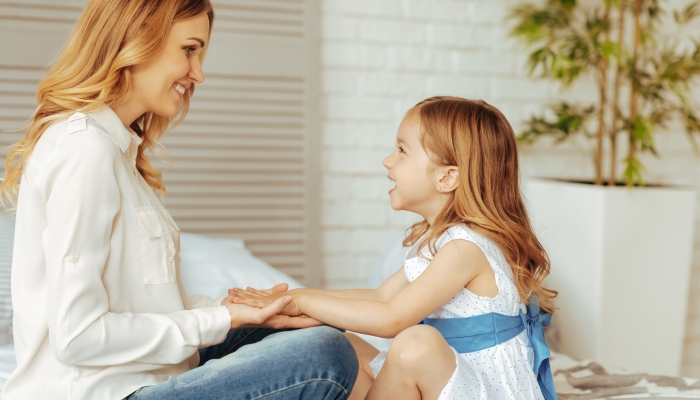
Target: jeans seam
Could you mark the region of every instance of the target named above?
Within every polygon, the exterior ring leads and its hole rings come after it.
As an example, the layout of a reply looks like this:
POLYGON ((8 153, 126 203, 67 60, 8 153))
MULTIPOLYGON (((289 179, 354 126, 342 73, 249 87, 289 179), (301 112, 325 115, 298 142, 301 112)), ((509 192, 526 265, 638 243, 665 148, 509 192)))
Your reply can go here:
POLYGON ((254 328, 245 336, 231 346, 220 358, 222 358, 232 353, 232 350, 242 342, 244 341, 251 335, 256 331, 258 330, 258 328, 254 328))
POLYGON ((323 379, 320 378, 316 379, 311 379, 294 384, 268 393, 260 396, 252 398, 251 400, 261 399, 266 397, 280 392, 286 390, 293 388, 297 386, 306 384, 311 382, 320 381, 325 381, 330 382, 334 385, 338 386, 342 390, 343 394, 347 395, 348 393, 344 386, 337 382, 331 379, 323 378, 323 379))

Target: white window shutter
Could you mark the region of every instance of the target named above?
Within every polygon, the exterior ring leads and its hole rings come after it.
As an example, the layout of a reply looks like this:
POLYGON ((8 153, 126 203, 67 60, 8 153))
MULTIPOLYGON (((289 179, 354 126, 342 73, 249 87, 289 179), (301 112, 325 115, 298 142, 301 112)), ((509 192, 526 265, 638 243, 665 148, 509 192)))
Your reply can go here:
MULTIPOLYGON (((308 285, 320 286, 318 171, 317 114, 316 0, 221 0, 213 2, 216 15, 213 33, 204 66, 206 81, 197 86, 187 118, 182 124, 164 135, 161 141, 173 163, 155 162, 163 172, 167 190, 165 204, 182 230, 211 236, 241 238, 253 254, 308 285)), ((35 109, 35 90, 44 70, 61 47, 85 3, 80 0, 0 0, 0 130, 21 128, 35 109)), ((3 148, 19 139, 20 133, 3 131, 0 135, 0 144, 3 148)))

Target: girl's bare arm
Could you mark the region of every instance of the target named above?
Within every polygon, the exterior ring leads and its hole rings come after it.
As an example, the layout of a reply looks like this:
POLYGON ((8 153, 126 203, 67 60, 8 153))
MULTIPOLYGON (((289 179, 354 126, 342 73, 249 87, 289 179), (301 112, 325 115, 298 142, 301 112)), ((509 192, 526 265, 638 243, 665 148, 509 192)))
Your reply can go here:
MULTIPOLYGON (((377 289, 361 289, 333 290, 306 288, 295 289, 281 294, 290 295, 313 294, 348 299, 360 299, 387 302, 396 296, 408 283, 404 275, 402 267, 388 279, 377 289)), ((229 292, 235 297, 250 298, 251 292, 259 296, 269 296, 274 294, 270 290, 264 291, 249 288, 245 290, 241 289, 233 289, 229 292)))
POLYGON ((360 289, 338 290, 314 289, 303 288, 301 289, 296 289, 290 292, 298 292, 301 294, 312 294, 328 296, 339 298, 352 299, 360 299, 376 301, 387 302, 394 298, 401 290, 409 284, 404 275, 403 267, 389 277, 378 289, 360 289))
MULTIPOLYGON (((355 298, 337 297, 320 292, 298 291, 287 292, 296 300, 290 305, 288 312, 292 314, 304 314, 330 325, 356 332, 385 337, 393 337, 408 327, 416 324, 436 309, 447 302, 471 281, 481 274, 493 274, 485 256, 475 244, 462 240, 456 240, 446 244, 435 256, 426 270, 411 284, 406 283, 397 294, 388 300, 365 298, 355 298)), ((271 296, 257 300, 246 300, 249 305, 264 306, 276 296, 271 296)))

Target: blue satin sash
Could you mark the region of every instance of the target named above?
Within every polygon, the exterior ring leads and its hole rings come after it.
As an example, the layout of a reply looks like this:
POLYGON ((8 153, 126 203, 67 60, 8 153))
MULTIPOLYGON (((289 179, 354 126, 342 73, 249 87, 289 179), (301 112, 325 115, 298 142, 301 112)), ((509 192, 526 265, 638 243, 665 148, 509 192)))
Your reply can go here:
POLYGON ((427 318, 421 323, 435 327, 442 335, 450 346, 460 353, 468 353, 492 347, 510 340, 525 330, 534 350, 534 370, 539 385, 546 400, 557 400, 552 374, 549 362, 550 352, 544 337, 544 326, 548 326, 551 321, 551 315, 541 311, 537 302, 529 302, 527 314, 521 311, 519 316, 508 316, 496 313, 491 313, 465 318, 435 319, 427 318))

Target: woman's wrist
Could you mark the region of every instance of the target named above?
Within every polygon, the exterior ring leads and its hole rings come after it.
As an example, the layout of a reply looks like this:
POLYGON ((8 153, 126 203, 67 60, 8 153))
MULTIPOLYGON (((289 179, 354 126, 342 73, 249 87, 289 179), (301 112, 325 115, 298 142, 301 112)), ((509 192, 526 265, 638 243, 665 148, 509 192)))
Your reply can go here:
POLYGON ((229 303, 230 304, 223 304, 222 306, 226 307, 228 311, 231 318, 231 324, 230 328, 231 330, 236 329, 240 327, 240 321, 238 321, 236 313, 233 310, 233 304, 229 303))

